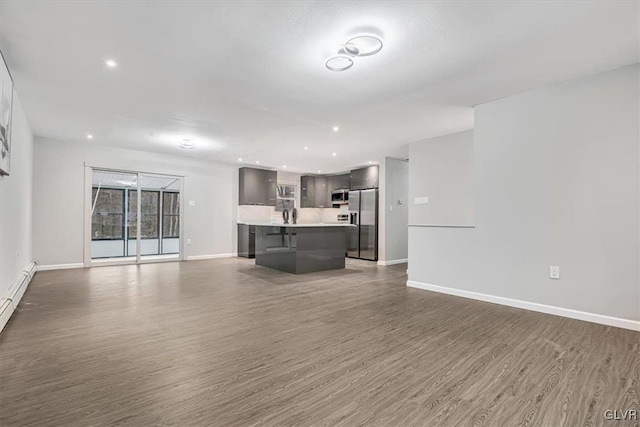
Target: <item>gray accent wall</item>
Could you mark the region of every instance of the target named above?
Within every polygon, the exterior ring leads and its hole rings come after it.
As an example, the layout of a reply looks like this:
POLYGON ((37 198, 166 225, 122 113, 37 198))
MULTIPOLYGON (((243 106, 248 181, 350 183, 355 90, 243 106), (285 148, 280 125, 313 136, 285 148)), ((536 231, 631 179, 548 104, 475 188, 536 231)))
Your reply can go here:
MULTIPOLYGON (((409 280, 464 291, 524 301, 636 321, 640 320, 639 234, 640 230, 639 67, 635 64, 611 71, 577 79, 481 105, 476 107, 473 155, 473 183, 474 228, 434 227, 409 227, 409 280), (550 265, 560 266, 560 280, 549 280, 550 265)), ((411 188, 425 186, 423 173, 431 163, 428 152, 421 149, 410 152, 411 188)), ((414 205, 410 205, 410 219, 422 218, 414 205)), ((457 221, 456 215, 439 217, 439 222, 457 221)), ((441 183, 433 181, 425 184, 438 188, 441 183)))

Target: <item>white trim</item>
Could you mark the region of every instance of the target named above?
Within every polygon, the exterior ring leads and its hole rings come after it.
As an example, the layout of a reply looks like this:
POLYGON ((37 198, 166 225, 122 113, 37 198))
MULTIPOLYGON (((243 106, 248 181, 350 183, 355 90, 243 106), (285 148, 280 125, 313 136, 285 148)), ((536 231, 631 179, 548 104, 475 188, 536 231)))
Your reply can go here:
POLYGON ((59 270, 66 269, 84 268, 85 267, 84 263, 68 263, 70 264, 66 264, 44 265, 40 265, 37 267, 37 271, 59 270))
POLYGON ((12 315, 14 311, 13 305, 10 299, 2 299, 0 302, 0 333, 2 331, 12 315))
POLYGON ((484 294, 463 290, 408 280, 407 286, 424 290, 447 294, 455 296, 524 309, 554 315, 621 328, 640 331, 640 321, 613 317, 570 309, 531 302, 484 294))
POLYGON ((407 263, 408 262, 408 258, 403 258, 405 259, 400 259, 384 261, 381 260, 377 262, 377 265, 382 266, 389 266, 398 264, 407 263))
POLYGON ((35 273, 36 269, 36 263, 32 261, 22 272, 21 276, 18 280, 15 287, 13 292, 10 296, 10 298, 14 307, 17 307, 22 298, 35 273))
POLYGON ((0 300, 0 333, 8 322, 16 308, 19 304, 36 271, 36 263, 32 261, 23 271, 13 287, 13 291, 9 298, 0 300))
POLYGON ((222 254, 215 254, 201 255, 187 256, 186 259, 188 261, 201 260, 212 259, 227 258, 236 257, 239 255, 236 253, 226 253, 222 254))

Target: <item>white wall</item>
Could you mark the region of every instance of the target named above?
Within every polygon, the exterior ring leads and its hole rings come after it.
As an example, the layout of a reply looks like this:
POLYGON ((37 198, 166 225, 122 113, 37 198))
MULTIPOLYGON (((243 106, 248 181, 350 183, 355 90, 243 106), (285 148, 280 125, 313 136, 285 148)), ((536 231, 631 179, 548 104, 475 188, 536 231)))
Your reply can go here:
POLYGON ((473 202, 473 131, 465 131, 410 144, 410 159, 419 159, 419 166, 410 169, 410 175, 409 196, 411 207, 409 214, 409 224, 416 225, 474 225, 473 202), (414 197, 428 197, 428 204, 414 204, 414 197))
POLYGON ((402 261, 407 259, 408 255, 408 197, 409 165, 408 161, 390 158, 385 158, 384 174, 380 179, 385 181, 384 190, 384 200, 381 196, 380 211, 384 211, 384 225, 380 227, 381 233, 384 232, 384 258, 381 257, 381 261, 386 262, 402 261), (400 199, 404 202, 400 204, 400 199))
MULTIPOLYGON (((562 314, 572 316, 567 309, 594 314, 596 321, 609 322, 604 316, 638 322, 640 317, 639 236, 640 229, 639 70, 637 64, 478 106, 475 113, 474 184, 475 228, 409 227, 409 281, 414 285, 431 284, 468 292, 563 308, 562 314), (561 269, 561 280, 549 280, 549 265, 558 265, 561 269)), ((410 168, 423 168, 429 159, 411 156, 410 168)))
POLYGON ((236 210, 238 194, 238 168, 230 165, 186 159, 181 157, 103 146, 93 143, 74 143, 36 137, 34 152, 34 210, 33 227, 34 235, 34 257, 40 265, 56 265, 79 264, 83 263, 84 227, 84 179, 85 163, 89 166, 135 171, 184 175, 184 199, 196 201, 196 207, 185 206, 184 219, 185 239, 191 238, 192 244, 186 247, 186 257, 228 254, 236 253, 236 210))
POLYGON ((14 92, 12 123, 11 166, 10 175, 0 177, 0 300, 9 297, 16 289, 17 282, 22 276, 22 271, 33 261, 32 252, 32 180, 33 158, 33 135, 16 92, 14 92))

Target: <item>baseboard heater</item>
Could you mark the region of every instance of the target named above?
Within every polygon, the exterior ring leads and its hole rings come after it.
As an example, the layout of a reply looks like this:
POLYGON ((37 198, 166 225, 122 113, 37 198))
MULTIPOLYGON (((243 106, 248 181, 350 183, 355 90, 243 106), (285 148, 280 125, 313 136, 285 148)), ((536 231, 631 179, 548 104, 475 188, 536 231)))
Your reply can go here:
POLYGON ((12 288, 8 298, 0 300, 0 331, 1 333, 13 313, 16 309, 24 294, 36 271, 36 262, 31 262, 22 272, 20 276, 12 288))

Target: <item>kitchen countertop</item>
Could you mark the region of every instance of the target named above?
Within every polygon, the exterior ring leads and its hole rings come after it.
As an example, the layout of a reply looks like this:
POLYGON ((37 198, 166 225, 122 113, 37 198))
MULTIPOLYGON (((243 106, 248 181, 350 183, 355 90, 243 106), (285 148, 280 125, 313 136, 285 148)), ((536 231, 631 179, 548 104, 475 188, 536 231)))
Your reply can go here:
POLYGON ((355 227, 355 225, 346 223, 326 223, 304 224, 288 224, 259 222, 237 222, 237 224, 242 225, 260 226, 277 227, 303 228, 314 227, 355 227))

